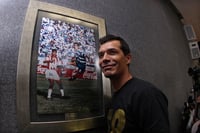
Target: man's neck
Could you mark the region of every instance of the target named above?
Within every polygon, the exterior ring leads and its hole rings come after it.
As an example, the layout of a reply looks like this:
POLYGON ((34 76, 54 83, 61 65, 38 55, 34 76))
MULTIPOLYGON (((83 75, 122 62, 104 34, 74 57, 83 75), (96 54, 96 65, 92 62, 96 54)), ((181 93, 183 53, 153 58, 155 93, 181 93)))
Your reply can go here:
POLYGON ((116 78, 112 78, 110 79, 112 87, 114 92, 118 91, 126 82, 130 80, 133 76, 129 73, 130 74, 126 75, 116 78))

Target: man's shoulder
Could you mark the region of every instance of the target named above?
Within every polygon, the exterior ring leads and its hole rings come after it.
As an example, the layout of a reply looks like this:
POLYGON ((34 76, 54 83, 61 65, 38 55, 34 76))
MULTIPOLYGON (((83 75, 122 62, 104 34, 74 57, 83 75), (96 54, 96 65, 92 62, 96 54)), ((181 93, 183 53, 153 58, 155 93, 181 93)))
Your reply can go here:
POLYGON ((161 91, 157 86, 150 82, 146 80, 140 78, 134 77, 132 80, 131 86, 133 87, 142 93, 144 92, 148 93, 161 92, 161 91))
POLYGON ((153 87, 154 89, 155 85, 148 81, 137 77, 133 77, 132 79, 132 83, 134 83, 134 84, 146 87, 153 87))
POLYGON ((132 86, 134 86, 137 93, 138 94, 142 96, 151 97, 153 95, 159 97, 164 97, 165 100, 167 100, 167 98, 165 94, 163 93, 161 89, 160 89, 152 83, 148 81, 138 78, 134 78, 132 82, 133 83, 132 86))

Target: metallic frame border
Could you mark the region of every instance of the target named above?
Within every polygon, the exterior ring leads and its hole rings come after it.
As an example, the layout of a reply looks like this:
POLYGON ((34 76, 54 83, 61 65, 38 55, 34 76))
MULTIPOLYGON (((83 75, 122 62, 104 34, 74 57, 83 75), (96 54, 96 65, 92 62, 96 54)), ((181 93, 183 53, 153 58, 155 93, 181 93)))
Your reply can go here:
MULTIPOLYGON (((79 120, 64 121, 42 122, 31 122, 30 115, 30 96, 29 92, 30 86, 30 78, 31 53, 33 41, 34 33, 34 29, 37 17, 38 10, 43 10, 48 12, 53 12, 80 19, 89 22, 97 24, 98 26, 99 37, 106 35, 105 20, 101 18, 94 16, 75 10, 64 7, 51 4, 37 1, 38 0, 30 0, 30 1, 24 23, 19 51, 17 71, 16 91, 17 95, 17 118, 19 130, 20 132, 29 133, 33 133, 37 132, 38 133, 47 132, 51 133, 56 132, 72 132, 85 130, 94 128, 100 126, 105 119, 105 116, 92 118, 88 118, 79 120), (28 61, 30 64, 27 64, 28 61)), ((104 101, 106 105, 108 99, 111 97, 110 83, 108 79, 106 79, 102 74, 102 81, 104 101)))

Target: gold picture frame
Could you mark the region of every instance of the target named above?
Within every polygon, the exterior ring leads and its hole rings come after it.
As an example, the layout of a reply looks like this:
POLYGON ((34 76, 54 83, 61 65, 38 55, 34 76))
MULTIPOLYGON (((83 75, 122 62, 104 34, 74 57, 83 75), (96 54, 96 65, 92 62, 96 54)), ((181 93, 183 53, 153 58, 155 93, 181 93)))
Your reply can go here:
MULTIPOLYGON (((95 93, 87 93, 89 94, 85 95, 81 92, 77 91, 80 95, 76 94, 80 97, 82 94, 85 98, 90 97, 89 102, 89 107, 85 102, 82 110, 79 108, 74 108, 82 105, 76 104, 70 108, 72 111, 68 113, 69 107, 57 113, 57 111, 53 110, 49 113, 48 111, 42 111, 38 109, 42 107, 48 104, 38 105, 38 97, 42 98, 46 103, 50 102, 57 108, 57 104, 50 101, 47 102, 45 101, 44 97, 38 95, 39 88, 45 87, 47 81, 44 80, 44 69, 39 68, 39 54, 38 56, 39 47, 41 47, 41 38, 45 36, 40 35, 44 32, 44 25, 50 21, 54 23, 53 28, 59 23, 59 27, 55 27, 59 29, 61 24, 69 28, 71 26, 76 29, 74 32, 78 34, 77 27, 86 32, 80 34, 87 34, 89 30, 91 35, 87 35, 83 40, 92 40, 90 48, 93 49, 91 54, 97 55, 98 46, 98 39, 106 34, 105 21, 104 19, 94 16, 75 10, 64 7, 42 2, 31 0, 28 7, 27 12, 25 19, 24 26, 21 38, 18 61, 16 90, 17 94, 17 116, 18 124, 20 132, 34 133, 47 132, 51 133, 56 132, 73 132, 85 130, 95 128, 100 126, 104 126, 105 122, 105 110, 107 102, 111 95, 110 85, 109 80, 104 77, 98 67, 98 66, 93 67, 97 71, 93 71, 93 76, 90 75, 88 80, 88 75, 87 75, 74 83, 68 82, 67 77, 63 77, 65 80, 65 85, 69 88, 74 88, 77 90, 81 88, 84 89, 82 84, 87 82, 92 84, 97 87, 95 93), (42 84, 37 79, 43 79, 42 84), (38 73, 42 73, 39 78, 38 77, 38 73), (90 107, 96 104, 96 108, 90 107), (85 109, 87 113, 83 113, 85 109), (91 97, 92 94, 96 96, 91 97), (94 101, 98 101, 95 104, 94 101), (96 100, 97 96, 99 98, 96 100), (79 114, 81 111, 81 115, 79 114)), ((63 42, 68 42, 67 37, 65 38, 61 35, 53 35, 61 38, 67 39, 63 42)), ((66 102, 70 99, 71 101, 70 105, 75 102, 71 99, 75 98, 69 96, 66 102)), ((47 46, 45 50, 50 51, 51 46, 47 46)), ((67 29, 62 29, 67 35, 68 33, 67 29)), ((99 61, 98 60, 97 56, 95 56, 95 61, 99 61)), ((96 62, 95 62, 88 65, 96 65, 96 62)), ((61 46, 59 41, 57 41, 58 45, 56 46, 61 46)), ((66 69, 62 69, 65 74, 66 69)), ((70 89, 66 91, 70 94, 70 89)), ((65 52, 64 54, 69 54, 69 52, 65 52)), ((92 88, 91 85, 86 88, 92 88)), ((41 55, 41 57, 47 56, 45 55, 41 55)), ((59 98, 55 98, 60 102, 59 98)), ((46 94, 45 89, 43 89, 45 94, 46 94)), ((76 39, 72 38, 72 40, 77 40, 76 39)), ((40 54, 44 54, 44 51, 40 54)), ((80 98, 79 101, 83 101, 80 98)), ((80 42, 80 37, 78 39, 80 42)), ((83 45, 86 46, 87 44, 83 45)))

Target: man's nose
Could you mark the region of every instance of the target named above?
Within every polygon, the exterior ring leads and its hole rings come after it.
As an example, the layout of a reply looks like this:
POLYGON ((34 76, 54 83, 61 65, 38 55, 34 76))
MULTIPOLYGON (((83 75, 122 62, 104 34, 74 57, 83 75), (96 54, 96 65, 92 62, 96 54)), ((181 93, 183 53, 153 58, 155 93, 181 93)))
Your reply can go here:
POLYGON ((103 55, 102 59, 106 59, 107 58, 107 54, 106 51, 103 55))
POLYGON ((109 59, 109 55, 106 53, 104 53, 102 60, 104 62, 108 61, 109 59))

